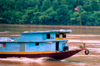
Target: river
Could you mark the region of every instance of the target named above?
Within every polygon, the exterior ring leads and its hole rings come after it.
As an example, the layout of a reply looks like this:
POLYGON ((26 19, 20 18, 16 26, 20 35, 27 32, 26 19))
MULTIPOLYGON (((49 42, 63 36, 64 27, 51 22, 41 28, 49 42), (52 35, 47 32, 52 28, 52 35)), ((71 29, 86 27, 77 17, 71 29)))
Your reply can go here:
POLYGON ((50 26, 44 25, 11 25, 1 24, 0 27, 0 37, 7 37, 18 38, 16 37, 20 36, 21 33, 25 31, 31 31, 46 30, 52 30, 67 29, 72 29, 72 33, 71 33, 67 35, 67 37, 68 41, 69 39, 68 44, 70 50, 75 49, 77 49, 78 48, 80 44, 85 43, 86 43, 86 47, 89 49, 90 53, 89 55, 85 55, 84 51, 82 51, 72 56, 72 57, 61 60, 60 61, 44 57, 38 58, 28 58, 24 57, 18 58, 14 57, 10 58, 0 58, 0 66, 100 66, 100 27, 93 26, 95 27, 89 26, 91 27, 85 26, 80 26, 82 27, 78 26, 56 26, 50 25, 52 26, 48 25, 50 26))

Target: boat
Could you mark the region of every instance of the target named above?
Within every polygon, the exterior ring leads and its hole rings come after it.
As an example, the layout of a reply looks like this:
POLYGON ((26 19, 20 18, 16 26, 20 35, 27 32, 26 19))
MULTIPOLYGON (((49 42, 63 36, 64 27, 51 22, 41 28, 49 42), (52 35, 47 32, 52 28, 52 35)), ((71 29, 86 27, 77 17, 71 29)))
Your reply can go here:
POLYGON ((69 47, 67 45, 68 40, 66 36, 67 36, 67 34, 72 32, 72 30, 66 30, 60 29, 62 30, 56 30, 40 31, 26 31, 22 33, 19 37, 13 40, 9 40, 11 39, 4 41, 0 41, 0 58, 15 57, 24 57, 33 58, 46 57, 50 57, 56 59, 61 59, 59 60, 64 59, 70 57, 79 52, 83 50, 85 50, 85 54, 87 55, 89 54, 89 50, 85 47, 85 43, 84 46, 74 50, 69 50, 69 47))

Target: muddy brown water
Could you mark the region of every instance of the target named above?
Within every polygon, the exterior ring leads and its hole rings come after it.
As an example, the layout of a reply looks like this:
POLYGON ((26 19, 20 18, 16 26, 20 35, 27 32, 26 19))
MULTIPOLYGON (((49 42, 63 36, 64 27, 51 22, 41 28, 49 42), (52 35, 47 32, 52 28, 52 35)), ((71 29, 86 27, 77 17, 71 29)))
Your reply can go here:
POLYGON ((82 26, 80 30, 80 26, 55 26, 51 25, 53 26, 39 25, 11 25, 1 24, 0 27, 0 37, 7 37, 18 38, 16 37, 20 36, 21 33, 25 31, 31 31, 46 30, 52 30, 67 29, 72 29, 73 32, 67 35, 67 37, 68 41, 69 39, 68 44, 70 50, 79 48, 80 43, 82 46, 82 43, 86 43, 86 47, 89 49, 90 53, 89 55, 85 55, 84 52, 85 51, 82 51, 76 54, 71 57, 58 61, 57 59, 56 61, 53 59, 49 59, 44 57, 38 58, 34 59, 36 58, 24 58, 26 57, 18 58, 13 57, 11 58, 0 58, 0 66, 100 66, 100 27, 92 27, 82 26))

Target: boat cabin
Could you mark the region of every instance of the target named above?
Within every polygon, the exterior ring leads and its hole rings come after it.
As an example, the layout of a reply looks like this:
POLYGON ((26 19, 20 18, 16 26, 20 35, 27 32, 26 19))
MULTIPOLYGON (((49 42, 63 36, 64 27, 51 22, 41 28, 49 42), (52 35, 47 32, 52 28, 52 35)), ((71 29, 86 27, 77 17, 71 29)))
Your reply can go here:
POLYGON ((0 52, 37 52, 42 53, 51 52, 64 51, 68 50, 67 44, 67 40, 68 41, 66 37, 67 37, 67 33, 69 33, 73 31, 71 30, 52 30, 48 31, 28 31, 24 32, 17 38, 13 41, 8 41, 0 42, 0 52))

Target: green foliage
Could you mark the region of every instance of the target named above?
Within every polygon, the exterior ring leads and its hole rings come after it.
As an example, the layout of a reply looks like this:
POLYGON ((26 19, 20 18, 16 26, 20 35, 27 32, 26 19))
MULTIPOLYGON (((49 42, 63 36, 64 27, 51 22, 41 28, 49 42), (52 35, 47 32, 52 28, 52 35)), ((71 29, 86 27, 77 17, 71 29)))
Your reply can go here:
POLYGON ((41 10, 42 12, 48 10, 46 9, 50 8, 51 4, 50 0, 43 0, 42 3, 41 10))
POLYGON ((52 7, 54 8, 52 9, 56 11, 59 7, 59 5, 58 0, 55 0, 51 3, 54 5, 52 7))
POLYGON ((79 7, 80 7, 81 23, 82 25, 87 26, 100 26, 100 0, 0 0, 0 24, 32 24, 43 25, 41 24, 46 25, 79 25, 79 11, 75 11, 74 8, 79 7))

